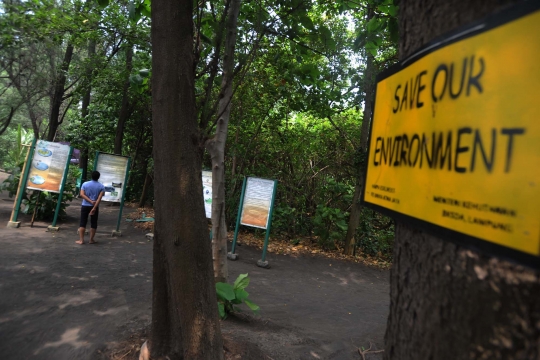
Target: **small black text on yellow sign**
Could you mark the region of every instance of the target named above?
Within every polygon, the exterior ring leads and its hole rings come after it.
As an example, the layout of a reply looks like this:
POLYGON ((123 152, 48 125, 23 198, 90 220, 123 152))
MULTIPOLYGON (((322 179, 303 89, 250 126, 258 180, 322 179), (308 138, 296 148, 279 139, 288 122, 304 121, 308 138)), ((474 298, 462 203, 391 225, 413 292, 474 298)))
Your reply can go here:
POLYGON ((538 208, 540 201, 540 99, 537 89, 540 83, 540 11, 535 11, 505 24, 432 51, 401 70, 379 81, 377 85, 364 196, 364 201, 431 224, 535 256, 540 256, 540 219, 538 208))

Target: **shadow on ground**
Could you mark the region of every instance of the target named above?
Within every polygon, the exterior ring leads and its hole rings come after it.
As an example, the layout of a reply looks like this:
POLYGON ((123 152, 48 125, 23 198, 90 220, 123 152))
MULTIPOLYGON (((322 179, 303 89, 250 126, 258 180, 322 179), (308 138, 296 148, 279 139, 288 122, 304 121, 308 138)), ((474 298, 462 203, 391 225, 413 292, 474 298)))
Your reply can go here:
MULTIPOLYGON (((31 229, 29 216, 21 215, 22 226, 18 229, 6 228, 13 204, 4 192, 0 197, 0 317, 0 351, 3 359, 97 359, 102 349, 113 347, 134 332, 142 331, 150 323, 151 305, 152 243, 145 238, 145 234, 122 220, 122 238, 111 238, 110 234, 116 227, 118 208, 103 204, 100 208, 100 224, 96 238, 97 245, 75 245, 80 200, 75 200, 68 209, 68 218, 59 223, 61 230, 57 233, 45 232, 49 223, 37 222, 31 229)), ((261 306, 261 316, 254 317, 245 313, 222 322, 223 336, 255 344, 273 359, 361 359, 356 347, 369 347, 370 340, 378 348, 382 348, 389 300, 388 272, 358 264, 317 257, 295 257, 269 254, 270 269, 258 268, 255 264, 261 252, 246 246, 239 246, 240 260, 228 263, 231 282, 238 274, 248 272, 252 280, 248 290, 251 300, 261 306)), ((381 359, 382 355, 376 354, 367 359, 381 359)), ((0 172, 0 182, 6 177, 0 172)), ((124 215, 132 211, 126 208, 124 215)))

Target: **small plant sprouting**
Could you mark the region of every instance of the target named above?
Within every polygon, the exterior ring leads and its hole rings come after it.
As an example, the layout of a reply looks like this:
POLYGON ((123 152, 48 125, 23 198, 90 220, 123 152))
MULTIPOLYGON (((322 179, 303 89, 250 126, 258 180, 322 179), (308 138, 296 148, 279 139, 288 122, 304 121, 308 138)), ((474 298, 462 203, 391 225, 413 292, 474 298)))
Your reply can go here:
POLYGON ((245 289, 249 284, 250 280, 247 273, 245 274, 240 274, 233 285, 221 282, 216 283, 216 290, 218 301, 219 314, 222 319, 226 319, 229 313, 242 311, 236 306, 244 303, 256 314, 260 311, 259 306, 246 299, 250 296, 245 289))

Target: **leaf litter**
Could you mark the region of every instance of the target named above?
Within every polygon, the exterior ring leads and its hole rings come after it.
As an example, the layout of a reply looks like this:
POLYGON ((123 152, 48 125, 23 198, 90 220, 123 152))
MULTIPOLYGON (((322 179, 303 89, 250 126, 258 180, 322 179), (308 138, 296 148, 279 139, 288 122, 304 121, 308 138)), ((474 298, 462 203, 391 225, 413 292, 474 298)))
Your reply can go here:
MULTIPOLYGON (((357 247, 355 255, 347 255, 343 254, 343 249, 337 242, 334 249, 328 249, 323 247, 316 243, 316 237, 310 237, 296 238, 292 243, 290 239, 283 236, 271 236, 269 242, 267 251, 275 254, 296 256, 300 255, 321 256, 331 259, 336 259, 355 262, 382 269, 389 269, 391 266, 391 261, 379 254, 374 256, 364 253, 357 247)), ((134 220, 140 219, 146 217, 154 217, 154 209, 150 208, 139 208, 126 217, 131 220, 134 227, 148 232, 152 232, 154 228, 154 222, 135 222, 134 220)), ((264 236, 248 231, 240 231, 238 237, 238 243, 242 245, 247 245, 262 250, 264 242, 264 236)), ((234 231, 228 231, 228 238, 230 242, 234 237, 234 231)))

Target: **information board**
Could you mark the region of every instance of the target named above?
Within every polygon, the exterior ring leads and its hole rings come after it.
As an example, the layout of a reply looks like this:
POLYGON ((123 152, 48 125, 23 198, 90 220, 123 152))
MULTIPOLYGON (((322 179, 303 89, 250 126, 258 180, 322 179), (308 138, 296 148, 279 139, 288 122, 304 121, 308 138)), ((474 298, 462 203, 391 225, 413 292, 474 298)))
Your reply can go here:
POLYGON ((210 171, 202 171, 203 194, 204 204, 205 209, 206 217, 207 218, 211 219, 212 207, 212 172, 210 171))
POLYGON ((105 188, 105 193, 101 201, 117 202, 121 202, 125 188, 125 183, 126 175, 128 170, 127 166, 129 157, 102 153, 99 153, 96 165, 96 169, 100 174, 99 182, 103 184, 105 188))
POLYGON ((487 242, 533 256, 540 256, 540 218, 537 213, 540 199, 540 112, 538 87, 540 83, 540 13, 538 3, 506 12, 505 19, 498 16, 464 29, 428 46, 380 76, 377 82, 363 201, 368 205, 396 216, 418 221, 436 232, 463 235, 465 241, 487 242))
POLYGON ((30 171, 26 188, 31 189, 59 193, 61 188, 65 170, 68 163, 68 157, 70 153, 70 146, 58 143, 50 142, 38 139, 31 164, 30 171))
POLYGON ((241 217, 241 224, 264 229, 268 228, 269 215, 272 203, 272 199, 274 190, 275 182, 272 180, 249 177, 247 179, 243 202, 241 217))

